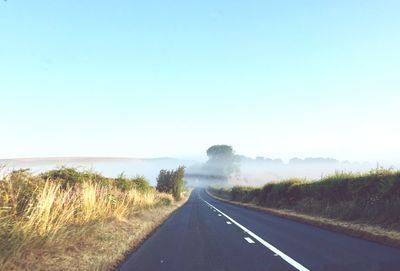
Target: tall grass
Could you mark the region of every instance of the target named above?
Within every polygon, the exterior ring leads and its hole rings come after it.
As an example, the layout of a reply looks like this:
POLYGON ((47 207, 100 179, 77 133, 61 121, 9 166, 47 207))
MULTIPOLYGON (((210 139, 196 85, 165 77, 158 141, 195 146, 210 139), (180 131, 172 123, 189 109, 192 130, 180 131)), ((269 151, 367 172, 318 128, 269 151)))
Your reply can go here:
POLYGON ((91 178, 80 178, 79 182, 73 182, 63 179, 51 179, 44 174, 40 176, 32 176, 29 171, 21 170, 5 176, 0 182, 0 266, 7 261, 8 257, 46 243, 61 243, 72 236, 79 234, 84 234, 85 225, 99 221, 110 219, 123 219, 127 218, 136 211, 163 205, 170 205, 174 200, 171 195, 158 192, 154 189, 138 190, 135 186, 120 188, 116 180, 101 178, 102 182, 96 182, 91 178))
POLYGON ((239 186, 228 189, 210 189, 215 194, 232 200, 246 203, 251 202, 261 206, 272 208, 293 210, 297 212, 307 214, 349 221, 354 221, 366 223, 396 230, 400 230, 400 172, 398 171, 383 169, 377 169, 363 174, 359 174, 339 172, 334 175, 326 177, 318 181, 309 181, 301 179, 293 179, 285 181, 269 183, 261 187, 243 187, 239 186))

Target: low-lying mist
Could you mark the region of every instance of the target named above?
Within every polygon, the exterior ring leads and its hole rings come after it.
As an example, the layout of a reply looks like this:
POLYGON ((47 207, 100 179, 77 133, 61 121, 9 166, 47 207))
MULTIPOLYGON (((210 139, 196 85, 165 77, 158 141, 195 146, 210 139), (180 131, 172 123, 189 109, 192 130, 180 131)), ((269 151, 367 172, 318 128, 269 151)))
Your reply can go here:
MULTIPOLYGON (((142 159, 124 158, 47 158, 17 159, 0 160, 0 174, 8 172, 15 169, 30 168, 33 173, 37 173, 61 167, 61 166, 72 167, 82 170, 93 170, 102 174, 108 177, 116 177, 121 173, 133 177, 137 175, 145 176, 149 180, 152 185, 155 185, 157 177, 161 169, 171 170, 181 166, 186 166, 186 181, 189 186, 206 186, 213 185, 230 186, 234 185, 259 186, 271 181, 276 181, 294 178, 302 178, 310 180, 315 180, 325 176, 331 175, 338 171, 353 172, 353 173, 364 172, 377 168, 378 164, 365 162, 361 163, 357 162, 340 161, 330 158, 311 158, 301 159, 295 158, 285 163, 280 159, 272 159, 260 157, 255 158, 255 159, 239 155, 232 155, 227 158, 215 157, 203 163, 197 161, 168 158, 142 159)), ((382 166, 387 168, 391 167, 399 169, 400 165, 380 164, 382 166)))
MULTIPOLYGON (((293 178, 297 178, 311 180, 316 180, 341 172, 364 173, 376 168, 381 167, 399 169, 400 165, 388 164, 381 164, 369 162, 359 162, 341 161, 331 158, 308 158, 302 159, 298 158, 294 158, 287 162, 284 162, 280 159, 274 159, 259 157, 254 159, 249 157, 236 155, 235 164, 236 170, 228 177, 218 176, 214 170, 209 171, 206 163, 193 165, 187 169, 187 178, 192 185, 213 185, 230 186, 234 185, 253 186, 261 186, 268 182, 275 181, 285 180, 293 178)), ((230 160, 225 163, 231 163, 230 160)))

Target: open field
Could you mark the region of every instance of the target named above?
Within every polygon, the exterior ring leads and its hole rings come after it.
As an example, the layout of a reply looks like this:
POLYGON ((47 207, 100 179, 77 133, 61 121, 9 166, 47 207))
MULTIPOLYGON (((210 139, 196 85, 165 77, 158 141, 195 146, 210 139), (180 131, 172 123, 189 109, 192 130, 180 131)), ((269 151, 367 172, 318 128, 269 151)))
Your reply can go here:
POLYGON ((0 182, 0 232, 2 241, 0 245, 0 270, 74 270, 78 269, 87 270, 106 270, 110 269, 138 244, 173 211, 185 201, 176 202, 170 194, 160 193, 150 186, 143 177, 127 178, 121 175, 118 179, 107 178, 92 172, 79 172, 73 169, 62 168, 44 173, 38 176, 34 176, 28 171, 22 170, 13 172, 3 178, 0 182))

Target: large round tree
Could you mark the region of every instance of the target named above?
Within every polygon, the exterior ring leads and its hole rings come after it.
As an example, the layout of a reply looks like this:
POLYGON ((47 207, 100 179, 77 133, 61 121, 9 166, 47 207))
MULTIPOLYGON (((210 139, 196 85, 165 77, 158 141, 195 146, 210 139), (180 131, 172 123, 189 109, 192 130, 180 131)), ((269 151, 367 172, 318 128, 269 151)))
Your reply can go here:
POLYGON ((203 168, 206 170, 207 174, 212 176, 219 177, 223 179, 227 179, 233 175, 233 174, 238 172, 237 160, 232 146, 226 145, 215 145, 210 147, 207 151, 208 160, 203 168))

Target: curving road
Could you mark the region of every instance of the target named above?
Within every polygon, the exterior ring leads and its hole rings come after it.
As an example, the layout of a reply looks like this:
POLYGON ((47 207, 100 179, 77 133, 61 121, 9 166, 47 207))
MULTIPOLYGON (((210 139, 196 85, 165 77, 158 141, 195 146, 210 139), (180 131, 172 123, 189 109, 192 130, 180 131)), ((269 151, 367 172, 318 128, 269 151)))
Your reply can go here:
POLYGON ((233 271, 237 270, 268 271, 299 270, 303 271, 310 270, 336 271, 340 270, 385 271, 400 271, 400 250, 333 232, 254 210, 241 207, 222 202, 212 198, 202 189, 195 189, 191 195, 187 203, 179 209, 117 269, 121 271, 136 270, 156 270, 175 271, 182 270, 195 271, 200 270, 219 271, 226 270, 233 271))

